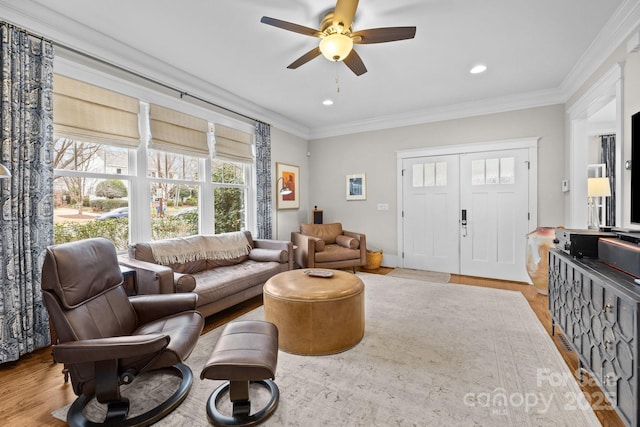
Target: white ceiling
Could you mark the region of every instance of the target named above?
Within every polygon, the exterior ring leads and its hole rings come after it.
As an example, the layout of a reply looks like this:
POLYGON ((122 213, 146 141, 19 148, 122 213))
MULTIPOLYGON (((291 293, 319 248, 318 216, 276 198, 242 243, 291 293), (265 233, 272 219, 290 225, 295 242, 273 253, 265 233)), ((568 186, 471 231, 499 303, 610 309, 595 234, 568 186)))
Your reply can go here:
POLYGON ((0 15, 24 22, 26 27, 65 44, 167 82, 198 90, 196 95, 310 138, 379 127, 407 124, 455 115, 566 101, 570 76, 600 64, 589 64, 594 50, 614 49, 605 42, 629 35, 619 33, 620 10, 637 9, 638 0, 360 0, 353 30, 392 26, 417 26, 414 40, 355 46, 369 71, 358 78, 343 64, 317 58, 293 71, 285 66, 317 45, 319 40, 259 23, 263 15, 318 29, 322 14, 336 5, 331 1, 293 0, 133 0, 0 0, 0 15), (485 63, 489 69, 482 75, 471 75, 468 70, 477 63, 485 63), (332 97, 334 105, 326 108, 321 101, 332 97), (337 94, 336 75, 340 90, 337 94))

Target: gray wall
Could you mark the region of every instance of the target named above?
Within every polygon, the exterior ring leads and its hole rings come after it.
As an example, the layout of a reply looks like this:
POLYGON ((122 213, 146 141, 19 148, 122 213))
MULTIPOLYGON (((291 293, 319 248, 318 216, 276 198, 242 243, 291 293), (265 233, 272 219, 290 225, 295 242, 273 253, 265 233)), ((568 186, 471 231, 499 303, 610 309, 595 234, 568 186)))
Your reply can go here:
POLYGON ((274 189, 272 193, 273 213, 272 221, 273 227, 273 235, 275 239, 284 240, 290 240, 290 235, 291 231, 298 230, 300 223, 308 222, 310 213, 309 206, 309 182, 310 178, 307 153, 308 149, 308 144, 307 140, 293 135, 278 129, 271 126, 271 138, 272 150, 271 154, 272 168, 272 179, 274 183, 274 189), (292 209, 276 210, 276 199, 275 195, 276 179, 276 162, 298 166, 300 169, 300 186, 299 190, 300 202, 300 209, 292 209))
POLYGON ((539 137, 539 172, 538 216, 540 225, 553 226, 562 225, 563 211, 561 184, 564 173, 565 105, 549 106, 461 119, 313 140, 309 144, 309 184, 306 213, 315 205, 324 210, 324 222, 341 222, 344 228, 366 233, 369 248, 382 249, 386 255, 397 255, 397 221, 396 208, 397 186, 396 151, 444 145, 494 141, 528 137, 539 137), (345 201, 345 176, 353 173, 366 173, 367 199, 362 201, 345 201), (375 208, 380 203, 389 204, 389 211, 380 211, 375 208))

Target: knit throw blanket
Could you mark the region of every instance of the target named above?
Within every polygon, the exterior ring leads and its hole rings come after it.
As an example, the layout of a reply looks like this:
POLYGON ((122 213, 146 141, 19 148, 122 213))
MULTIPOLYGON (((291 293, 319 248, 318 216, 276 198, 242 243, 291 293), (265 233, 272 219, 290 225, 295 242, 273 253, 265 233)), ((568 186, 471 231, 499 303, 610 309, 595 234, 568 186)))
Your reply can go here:
POLYGON ((213 260, 234 259, 243 256, 248 255, 251 248, 250 244, 244 232, 233 232, 214 235, 197 235, 181 238, 175 238, 149 242, 152 253, 155 260, 158 264, 165 265, 190 262, 200 260, 213 260))

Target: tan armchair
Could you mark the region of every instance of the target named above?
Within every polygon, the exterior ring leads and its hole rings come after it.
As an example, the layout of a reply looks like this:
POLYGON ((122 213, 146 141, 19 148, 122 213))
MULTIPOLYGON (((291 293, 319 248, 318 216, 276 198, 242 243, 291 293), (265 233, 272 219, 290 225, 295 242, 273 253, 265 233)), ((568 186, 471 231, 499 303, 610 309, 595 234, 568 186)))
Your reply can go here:
POLYGON ((300 232, 291 232, 291 242, 298 247, 295 251, 295 263, 303 268, 332 268, 336 269, 352 267, 355 273, 355 267, 365 265, 367 256, 366 243, 366 236, 360 233, 343 230, 341 223, 333 223, 329 224, 300 224, 300 232))

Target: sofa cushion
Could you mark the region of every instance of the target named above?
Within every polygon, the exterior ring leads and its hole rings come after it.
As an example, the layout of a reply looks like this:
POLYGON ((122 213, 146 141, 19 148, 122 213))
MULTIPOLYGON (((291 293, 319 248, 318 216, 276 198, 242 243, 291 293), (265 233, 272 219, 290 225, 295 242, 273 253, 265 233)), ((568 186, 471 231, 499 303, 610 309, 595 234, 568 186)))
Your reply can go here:
POLYGON ((324 251, 316 253, 315 258, 315 263, 333 262, 346 260, 353 259, 359 259, 361 256, 359 249, 351 249, 345 248, 336 244, 331 245, 326 245, 324 251))
POLYGON ((336 244, 343 247, 350 249, 358 249, 360 244, 359 240, 355 238, 343 235, 339 235, 336 239, 336 244))
POLYGON ((303 234, 313 236, 320 238, 327 244, 332 244, 336 242, 336 237, 342 234, 342 227, 341 223, 332 223, 328 224, 300 224, 300 230, 303 234))
POLYGON ((271 261, 275 262, 282 263, 288 262, 288 255, 287 251, 283 250, 274 249, 254 248, 249 254, 248 258, 255 261, 259 261, 266 262, 271 261))
POLYGON ((282 264, 275 262, 264 262, 248 260, 238 265, 221 267, 214 269, 203 271, 193 275, 196 280, 196 287, 193 291, 198 294, 198 306, 206 305, 265 282, 276 273, 281 271, 282 264))

